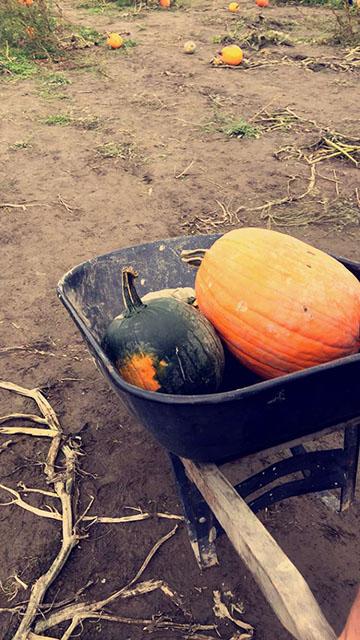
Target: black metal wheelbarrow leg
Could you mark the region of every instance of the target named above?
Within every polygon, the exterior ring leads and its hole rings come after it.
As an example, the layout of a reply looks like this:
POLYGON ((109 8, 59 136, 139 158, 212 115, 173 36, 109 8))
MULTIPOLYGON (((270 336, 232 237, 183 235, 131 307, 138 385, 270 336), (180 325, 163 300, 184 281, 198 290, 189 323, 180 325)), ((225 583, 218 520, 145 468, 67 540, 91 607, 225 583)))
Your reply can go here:
MULTIPOLYGON (((360 444, 360 423, 351 421, 342 426, 344 433, 344 444, 342 448, 308 451, 304 445, 289 446, 292 455, 281 460, 244 479, 234 486, 234 490, 244 500, 254 513, 269 507, 277 502, 291 497, 313 493, 318 494, 327 506, 337 511, 343 511, 349 508, 355 496, 360 444), (290 477, 301 472, 303 479, 294 479, 290 477), (334 490, 340 491, 340 497, 335 497, 334 490), (271 484, 272 488, 266 489, 271 484), (256 497, 252 498, 253 493, 256 497)), ((208 505, 193 482, 188 478, 182 460, 177 456, 170 454, 171 461, 184 514, 190 542, 198 565, 202 570, 218 564, 215 541, 224 531, 208 505)), ((341 425, 335 425, 333 429, 338 430, 341 425)))
POLYGON ((344 445, 345 467, 345 475, 344 484, 341 491, 340 506, 340 511, 344 511, 348 509, 352 503, 355 497, 357 475, 359 458, 360 442, 360 421, 358 424, 346 427, 344 433, 344 445))
POLYGON ((187 477, 184 466, 180 458, 172 454, 169 454, 176 480, 177 489, 181 501, 190 543, 199 567, 202 570, 219 564, 216 551, 215 540, 217 533, 217 524, 211 510, 192 481, 187 477))

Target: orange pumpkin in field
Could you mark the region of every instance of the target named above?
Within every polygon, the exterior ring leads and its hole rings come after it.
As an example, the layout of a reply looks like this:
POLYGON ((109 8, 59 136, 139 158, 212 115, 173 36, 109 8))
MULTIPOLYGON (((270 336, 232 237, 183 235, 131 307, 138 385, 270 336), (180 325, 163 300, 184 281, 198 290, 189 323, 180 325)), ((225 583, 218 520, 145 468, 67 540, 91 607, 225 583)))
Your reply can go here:
POLYGON ((171 0, 159 0, 159 3, 162 8, 170 8, 171 4, 171 0))
POLYGON ((259 7, 264 8, 269 6, 269 0, 256 0, 256 5, 259 7))
POLYGON ((240 47, 236 45, 229 45, 224 47, 221 51, 220 57, 223 63, 228 65, 237 66, 242 62, 243 58, 243 53, 240 47))
POLYGON ((27 27, 26 28, 26 32, 29 38, 32 39, 35 37, 36 32, 34 28, 34 27, 29 26, 27 27))
POLYGON ((111 49, 117 49, 123 46, 123 39, 119 34, 115 33, 111 33, 108 37, 106 43, 111 49))
POLYGON ((243 228, 228 232, 217 240, 208 251, 193 251, 183 252, 183 260, 189 264, 200 265, 195 282, 196 299, 200 310, 213 325, 231 352, 246 366, 264 378, 273 378, 357 353, 360 348, 360 282, 345 266, 327 254, 291 236, 262 228, 243 228))

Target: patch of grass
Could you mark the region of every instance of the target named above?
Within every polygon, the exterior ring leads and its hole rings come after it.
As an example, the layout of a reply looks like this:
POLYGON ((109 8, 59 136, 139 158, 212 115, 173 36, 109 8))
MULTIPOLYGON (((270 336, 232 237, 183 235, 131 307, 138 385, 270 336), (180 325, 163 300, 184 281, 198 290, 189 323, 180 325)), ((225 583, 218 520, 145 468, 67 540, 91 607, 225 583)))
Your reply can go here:
POLYGON ((72 121, 72 117, 68 114, 55 114, 44 118, 43 123, 49 126, 68 126, 72 121))
POLYGON ((77 32, 86 42, 96 44, 100 42, 98 41, 101 41, 103 37, 98 31, 90 27, 86 27, 82 26, 77 30, 77 32))
POLYGON ((137 46, 138 44, 139 43, 135 40, 130 38, 126 39, 125 38, 122 49, 126 49, 125 50, 133 48, 137 46))
POLYGON ((256 126, 242 118, 237 118, 239 119, 230 120, 223 125, 221 129, 226 135, 230 137, 243 138, 252 138, 256 139, 260 137, 261 133, 260 128, 256 126))
POLYGON ((42 77, 41 82, 41 87, 39 90, 39 94, 42 98, 49 99, 56 99, 63 100, 70 99, 69 96, 58 90, 71 84, 71 81, 62 74, 58 73, 50 73, 42 77))
POLYGON ((134 7, 135 9, 135 4, 134 0, 116 0, 115 4, 119 9, 134 7))
POLYGON ((101 125, 101 120, 96 116, 73 117, 71 114, 55 114, 50 116, 49 116, 43 120, 43 123, 49 126, 68 126, 70 125, 80 129, 91 130, 97 129, 101 125))
MULTIPOLYGON (((17 50, 30 61, 37 59, 51 58, 59 53, 59 41, 57 34, 59 19, 59 12, 50 0, 36 0, 30 7, 15 0, 1 0, 0 7, 0 49, 1 55, 6 57, 6 49, 17 50)), ((28 72, 19 71, 17 65, 14 70, 9 72, 20 76, 27 77, 28 72)))
POLYGON ((39 90, 38 95, 42 98, 48 100, 70 100, 70 96, 61 92, 52 90, 45 87, 44 87, 39 90))
POLYGON ((60 73, 50 73, 45 76, 44 77, 42 83, 45 85, 52 87, 56 87, 63 86, 71 84, 71 82, 67 77, 60 73))
POLYGON ((226 115, 215 109, 214 114, 214 119, 203 126, 204 130, 209 133, 216 131, 223 133, 228 137, 256 139, 260 137, 261 133, 261 129, 257 126, 241 117, 235 117, 226 115))
POLYGON ((113 3, 110 3, 105 0, 88 0, 76 6, 81 9, 85 9, 91 14, 95 15, 102 14, 106 12, 114 11, 113 3))
POLYGON ((102 158, 107 159, 112 159, 116 158, 121 159, 136 165, 140 157, 139 151, 136 145, 132 142, 121 142, 121 143, 110 141, 106 143, 97 147, 97 152, 102 158))
POLYGON ((20 50, 6 46, 2 51, 0 48, 0 77, 2 76, 9 79, 25 79, 30 77, 37 73, 38 68, 35 62, 28 58, 27 54, 20 50))

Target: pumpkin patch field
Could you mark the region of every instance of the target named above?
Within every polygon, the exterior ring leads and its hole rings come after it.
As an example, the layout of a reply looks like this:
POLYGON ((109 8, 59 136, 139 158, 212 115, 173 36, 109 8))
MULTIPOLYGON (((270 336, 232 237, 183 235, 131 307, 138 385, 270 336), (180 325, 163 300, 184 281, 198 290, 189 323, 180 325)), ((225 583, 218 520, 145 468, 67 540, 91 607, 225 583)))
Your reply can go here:
MULTIPOLYGON (((216 542, 220 564, 201 573, 195 561, 185 526, 168 455, 110 390, 56 294, 56 285, 66 271, 90 258, 132 245, 183 235, 232 233, 197 263, 196 301, 207 317, 198 324, 198 310, 176 299, 148 302, 146 309, 138 298, 129 264, 118 275, 119 299, 124 289, 129 311, 121 328, 146 325, 146 342, 160 351, 191 332, 188 348, 194 350, 205 335, 208 347, 194 365, 190 351, 187 366, 204 382, 202 391, 215 392, 223 372, 223 348, 210 320, 224 341, 255 373, 269 378, 323 362, 324 352, 341 357, 358 351, 359 283, 325 253, 360 262, 360 129, 359 125, 360 65, 360 6, 339 0, 247 0, 234 3, 203 0, 0 0, 0 257, 1 279, 0 336, 0 632, 1 640, 81 639, 86 640, 216 640, 289 640, 289 634, 282 628, 224 535, 216 542), (264 294, 258 307, 264 312, 244 338, 242 317, 235 328, 230 318, 240 309, 233 300, 252 263, 235 229, 261 227, 258 256, 264 264, 272 262, 272 230, 288 235, 286 269, 292 271, 282 292, 291 305, 306 297, 316 309, 316 343, 303 326, 307 305, 283 319, 283 308, 268 322, 269 299, 264 294), (61 529, 60 515, 70 484, 77 502, 74 521, 61 529), (296 262, 308 250, 310 267, 325 284, 317 290, 296 262), (48 450, 59 445, 71 482, 48 450), (272 320, 284 329, 276 346, 271 340, 272 320), (211 289, 213 281, 221 280, 225 291, 219 300, 211 289), (47 399, 59 419, 64 436, 58 438, 56 418, 37 390, 47 399), (271 353, 271 365, 258 366, 257 357, 271 353), (326 309, 330 290, 337 302, 336 311, 326 309), (43 577, 51 566, 53 571, 42 597, 43 577), (92 604, 83 620, 76 606, 92 604), (291 351, 285 343, 289 331, 296 335, 291 351), (238 241, 237 268, 229 249, 238 241), (44 430, 50 426, 52 445, 44 430), (33 613, 27 603, 37 600, 33 613), (348 302, 354 290, 357 302, 348 302)), ((285 500, 259 513, 259 518, 305 577, 331 626, 340 633, 359 582, 359 496, 348 512, 336 512, 334 495, 307 495, 285 500)), ((182 362, 156 360, 156 381, 151 360, 123 360, 134 344, 123 344, 109 343, 126 380, 152 391, 194 388, 185 384, 182 362)), ((239 468, 243 478, 279 460, 279 452, 244 458, 239 468)), ((340 434, 322 437, 322 447, 342 446, 340 434)), ((248 277, 249 299, 258 301, 258 284, 248 277)), ((235 465, 228 463, 226 474, 234 478, 235 465)), ((135 286, 143 286, 140 272, 135 286)))

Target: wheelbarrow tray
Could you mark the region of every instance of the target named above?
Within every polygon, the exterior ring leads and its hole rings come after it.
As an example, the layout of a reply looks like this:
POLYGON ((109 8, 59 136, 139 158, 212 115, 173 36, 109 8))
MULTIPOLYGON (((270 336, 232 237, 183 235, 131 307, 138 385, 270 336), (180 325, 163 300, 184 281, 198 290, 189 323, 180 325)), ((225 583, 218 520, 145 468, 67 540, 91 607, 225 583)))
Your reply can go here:
MULTIPOLYGON (((354 355, 271 380, 261 381, 241 367, 231 369, 228 378, 234 388, 226 388, 215 394, 180 396, 146 391, 129 384, 122 379, 102 349, 101 342, 108 325, 114 317, 123 311, 121 292, 121 267, 131 265, 139 271, 138 291, 141 296, 148 292, 168 288, 194 286, 196 272, 179 258, 182 249, 209 248, 220 235, 177 237, 176 238, 121 249, 91 259, 71 269, 59 282, 57 290, 59 296, 82 335, 99 369, 128 408, 132 410, 155 437, 167 450, 179 456, 201 462, 224 462, 299 439, 360 416, 360 354, 354 355)), ((360 264, 342 258, 338 259, 360 280, 360 264)))

